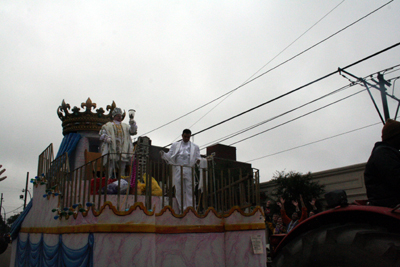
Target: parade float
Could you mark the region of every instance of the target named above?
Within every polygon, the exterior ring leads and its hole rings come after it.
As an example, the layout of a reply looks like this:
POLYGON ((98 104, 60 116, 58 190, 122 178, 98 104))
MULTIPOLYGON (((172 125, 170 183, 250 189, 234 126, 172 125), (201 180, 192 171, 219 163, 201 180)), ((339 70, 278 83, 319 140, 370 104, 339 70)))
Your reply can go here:
POLYGON ((205 165, 201 168, 196 167, 193 171, 193 193, 196 205, 185 210, 179 210, 172 185, 171 166, 160 160, 158 151, 165 148, 152 146, 149 137, 139 137, 135 144, 135 149, 131 164, 126 171, 127 177, 115 172, 110 178, 110 158, 99 153, 99 131, 102 125, 111 120, 111 112, 116 106, 114 102, 105 108, 96 109, 96 104, 89 99, 80 106, 72 108, 63 101, 57 112, 62 124, 64 137, 55 158, 52 143, 39 155, 37 176, 33 179, 33 198, 12 229, 12 254, 10 266, 233 266, 266 266, 265 237, 265 228, 263 212, 259 205, 259 172, 247 164, 218 158, 219 153, 212 149, 204 157, 205 165), (115 192, 111 193, 106 188, 111 184, 117 185, 115 192), (130 185, 128 189, 122 186, 130 185))

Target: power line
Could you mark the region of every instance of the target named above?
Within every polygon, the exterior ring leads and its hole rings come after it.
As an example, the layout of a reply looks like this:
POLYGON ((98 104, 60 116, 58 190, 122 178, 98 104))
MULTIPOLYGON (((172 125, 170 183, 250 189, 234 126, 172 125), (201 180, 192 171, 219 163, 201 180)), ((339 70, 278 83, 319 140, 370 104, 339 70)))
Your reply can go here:
MULTIPOLYGON (((213 110, 221 103, 230 96, 233 92, 232 92, 223 99, 216 105, 210 110, 194 123, 190 126, 186 128, 190 129, 196 124, 213 110)), ((180 138, 180 134, 177 138, 175 138, 173 142, 178 139, 180 138)))
POLYGON ((326 105, 309 112, 280 124, 258 133, 230 144, 230 146, 244 141, 274 129, 289 123, 304 117, 323 109, 337 103, 349 98, 366 90, 367 89, 363 89, 346 97, 345 97, 326 105))
MULTIPOLYGON (((274 127, 258 133, 251 136, 238 141, 231 144, 229 145, 233 145, 241 142, 254 137, 263 133, 281 126, 293 121, 311 114, 322 109, 337 103, 341 101, 351 97, 366 90, 367 89, 362 89, 362 90, 338 100, 331 103, 315 110, 302 115, 286 122, 281 124, 274 127)), ((348 86, 352 86, 356 84, 357 83, 353 83, 348 86)), ((392 79, 396 79, 400 77, 396 77, 392 79)), ((363 85, 361 84, 361 86, 365 86, 363 85)))
POLYGON ((189 115, 198 110, 208 105, 229 94, 237 90, 259 78, 292 60, 308 51, 338 34, 348 28, 376 12, 384 7, 390 3, 394 1, 395 0, 392 0, 376 9, 364 16, 331 35, 321 41, 306 49, 292 57, 281 63, 261 74, 246 82, 226 93, 218 97, 213 100, 208 102, 197 108, 179 117, 160 126, 152 130, 141 135, 142 136, 143 136, 164 127, 184 117, 189 115))
MULTIPOLYGON (((343 70, 349 68, 358 64, 364 61, 376 56, 389 50, 399 45, 400 45, 400 42, 384 49, 364 58, 346 66, 328 74, 317 79, 313 81, 299 87, 279 96, 252 108, 236 115, 218 123, 208 127, 196 133, 192 134, 192 136, 194 136, 205 131, 220 125, 226 122, 245 114, 249 112, 265 105, 273 102, 277 100, 304 88, 310 85, 320 81, 333 75, 337 73, 340 73, 340 70, 343 70)), ((163 147, 167 147, 171 145, 173 143, 171 143, 163 147)))
POLYGON ((220 104, 230 96, 234 93, 232 92, 229 94, 216 105, 205 114, 193 124, 189 127, 189 129, 191 128, 201 120, 213 110, 220 104))
POLYGON ((24 205, 21 205, 21 206, 11 211, 5 213, 8 214, 17 210, 23 208, 24 205))
MULTIPOLYGON (((289 95, 304 88, 331 76, 337 73, 339 73, 339 70, 335 70, 337 71, 332 72, 321 77, 308 83, 290 91, 272 99, 265 102, 247 110, 213 125, 206 128, 193 134, 192 135, 192 136, 196 135, 213 128, 231 120, 263 106, 267 104, 269 104, 279 99, 289 95)), ((400 42, 384 49, 364 58, 346 66, 340 69, 342 69, 343 70, 354 66, 360 63, 378 55, 387 51, 395 47, 400 45, 400 42)), ((172 144, 167 145, 168 146, 172 144)))
POLYGON ((270 60, 254 74, 249 78, 251 78, 256 74, 262 69, 265 67, 276 58, 281 54, 288 48, 298 40, 309 31, 326 17, 338 7, 346 0, 344 0, 341 2, 332 9, 320 19, 309 28, 297 38, 291 43, 287 46, 275 56, 270 60))
POLYGON ((345 89, 347 89, 355 85, 354 83, 350 84, 342 87, 322 96, 315 99, 299 106, 297 107, 284 112, 278 115, 248 127, 231 134, 208 143, 202 146, 202 149, 211 144, 214 144, 225 141, 236 136, 255 128, 264 124, 268 122, 272 121, 276 119, 292 112, 308 105, 318 101, 324 98, 339 92, 345 89))
MULTIPOLYGON (((315 23, 304 32, 298 37, 288 45, 259 69, 244 82, 244 83, 251 79, 253 77, 258 73, 270 63, 285 51, 314 27, 331 13, 345 1, 346 0, 344 0, 341 2, 332 9, 315 23)), ((218 103, 210 110, 194 123, 189 127, 189 129, 193 127, 195 125, 206 116, 213 110, 223 102, 230 96, 235 92, 233 91, 232 91, 223 99, 218 103)))
POLYGON ((347 134, 360 130, 370 127, 380 124, 381 124, 381 122, 377 122, 379 123, 376 123, 359 128, 355 129, 342 133, 325 138, 312 142, 298 146, 288 149, 284 150, 271 154, 257 158, 247 161, 246 162, 246 163, 254 161, 268 157, 283 153, 289 151, 293 150, 310 145, 320 142, 330 139, 347 134))
MULTIPOLYGON (((344 86, 329 93, 313 100, 306 103, 290 110, 268 119, 260 122, 253 125, 240 130, 234 133, 225 136, 201 146, 201 150, 205 148, 211 144, 216 144, 225 141, 243 133, 262 125, 266 123, 276 119, 301 108, 310 104, 318 101, 324 98, 344 90, 356 85, 359 84, 362 86, 365 86, 358 81, 353 81, 349 79, 350 83, 349 85, 344 86)), ((395 68, 399 66, 400 66, 400 64, 399 64, 381 71, 373 73, 373 74, 368 75, 363 79, 370 80, 371 80, 373 75, 380 72, 384 71, 388 73, 393 73, 398 71, 400 70, 395 68)), ((399 79, 400 77, 399 76, 388 79, 389 83, 390 81, 399 79)))
POLYGON ((387 68, 383 70, 376 72, 370 75, 370 76, 375 75, 380 73, 384 74, 388 74, 398 71, 398 69, 395 69, 400 66, 400 64, 398 64, 389 68, 387 68))

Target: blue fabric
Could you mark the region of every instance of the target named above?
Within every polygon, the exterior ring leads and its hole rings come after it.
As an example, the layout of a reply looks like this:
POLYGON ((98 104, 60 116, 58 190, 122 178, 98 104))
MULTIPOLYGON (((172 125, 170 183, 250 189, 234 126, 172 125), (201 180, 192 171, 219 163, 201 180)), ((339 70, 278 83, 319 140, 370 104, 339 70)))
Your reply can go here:
POLYGON ((39 242, 35 244, 30 243, 30 234, 25 242, 18 238, 15 265, 16 267, 31 266, 45 266, 43 267, 58 266, 73 267, 77 266, 84 267, 93 267, 93 255, 94 237, 93 233, 89 233, 88 239, 88 243, 80 249, 70 249, 63 243, 61 233, 59 236, 58 244, 53 246, 49 246, 44 242, 43 233, 39 242))
POLYGON ((57 245, 59 244, 63 241, 62 240, 61 235, 59 235, 59 242, 58 244, 54 246, 49 246, 45 245, 45 248, 47 248, 43 250, 43 254, 42 265, 45 266, 63 266, 59 263, 61 263, 62 253, 62 246, 57 245))
POLYGON ((21 259, 25 259, 30 254, 29 241, 29 237, 28 235, 28 240, 25 242, 20 242, 20 240, 16 241, 18 242, 17 245, 16 257, 15 264, 14 266, 18 267, 22 267, 25 265, 23 260, 22 262, 21 259))
POLYGON ((68 155, 68 158, 75 149, 78 143, 81 138, 81 135, 77 133, 70 133, 66 135, 65 135, 63 139, 57 154, 56 159, 52 162, 49 171, 48 169, 48 173, 43 174, 49 178, 51 180, 54 175, 55 177, 57 173, 62 167, 65 163, 68 155))
POLYGON ((22 223, 26 216, 29 212, 31 208, 33 203, 33 199, 30 200, 30 201, 23 212, 20 215, 14 222, 11 227, 10 234, 10 235, 13 240, 16 238, 17 238, 19 230, 20 230, 22 223))
POLYGON ((70 249, 67 247, 62 243, 63 253, 63 258, 66 266, 93 266, 93 251, 94 237, 92 233, 90 233, 88 237, 88 244, 81 248, 82 249, 74 250, 70 249))
POLYGON ((56 158, 66 153, 67 152, 69 156, 73 151, 74 151, 81 137, 81 135, 77 133, 70 133, 66 135, 65 135, 62 141, 57 154, 56 158))
POLYGON ((30 235, 28 235, 27 243, 29 243, 29 249, 30 247, 29 254, 29 258, 28 260, 29 264, 27 265, 32 266, 42 266, 41 262, 40 253, 43 249, 43 233, 39 242, 35 244, 31 243, 29 237, 30 239, 30 235))

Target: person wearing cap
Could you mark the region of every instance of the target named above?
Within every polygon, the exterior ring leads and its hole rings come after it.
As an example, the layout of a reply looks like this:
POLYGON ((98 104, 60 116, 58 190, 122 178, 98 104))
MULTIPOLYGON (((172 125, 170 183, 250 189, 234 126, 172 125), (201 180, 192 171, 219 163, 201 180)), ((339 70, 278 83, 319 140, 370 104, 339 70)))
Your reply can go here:
POLYGON ((370 157, 366 165, 364 176, 368 200, 370 205, 379 206, 394 207, 398 204, 400 204, 400 151, 400 122, 390 119, 388 119, 382 129, 382 141, 375 144, 370 157))
MULTIPOLYGON (((126 165, 129 165, 131 158, 133 154, 133 146, 131 136, 137 134, 137 126, 135 121, 130 117, 129 125, 125 123, 122 123, 123 117, 123 111, 119 108, 114 108, 111 114, 112 114, 113 121, 107 123, 103 125, 99 133, 102 142, 101 149, 102 155, 110 154, 109 177, 112 177, 113 171, 121 166, 121 170, 120 175, 125 177, 125 171, 126 165)), ((105 158, 104 163, 105 165, 107 162, 107 158, 105 158)))

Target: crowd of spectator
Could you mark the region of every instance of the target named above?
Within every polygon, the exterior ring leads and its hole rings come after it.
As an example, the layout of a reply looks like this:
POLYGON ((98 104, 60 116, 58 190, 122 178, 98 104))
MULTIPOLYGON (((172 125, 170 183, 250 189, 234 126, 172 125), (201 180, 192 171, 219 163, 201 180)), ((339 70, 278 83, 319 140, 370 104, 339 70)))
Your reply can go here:
POLYGON ((296 199, 291 201, 292 205, 295 207, 295 211, 291 215, 291 217, 288 216, 286 212, 285 205, 286 200, 281 197, 279 201, 276 202, 276 204, 280 209, 280 213, 272 213, 272 201, 270 200, 267 201, 265 209, 265 220, 267 227, 273 234, 282 233, 287 233, 291 231, 296 225, 307 218, 312 216, 319 212, 316 206, 316 199, 314 198, 309 202, 312 209, 311 209, 309 213, 307 208, 301 195, 300 196, 300 202, 301 208, 299 207, 299 203, 296 199))
POLYGON ((285 206, 286 200, 281 197, 275 204, 270 200, 267 201, 266 206, 264 211, 265 215, 265 220, 266 226, 268 233, 268 237, 279 234, 287 234, 292 230, 301 222, 307 218, 312 216, 320 212, 316 206, 316 199, 314 198, 309 201, 310 207, 311 207, 309 213, 302 196, 300 194, 299 200, 292 200, 291 203, 294 207, 286 205, 286 209, 285 206), (287 207, 290 210, 294 210, 290 218, 287 214, 287 207))

